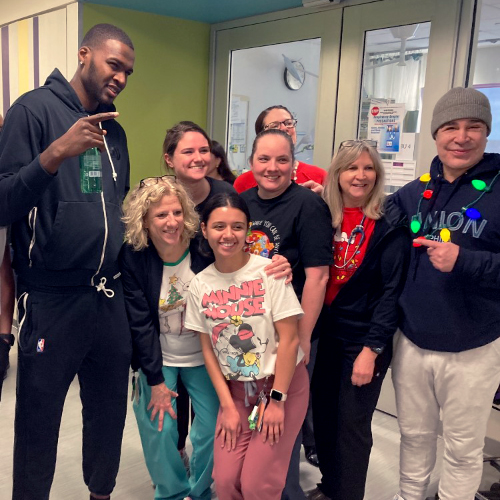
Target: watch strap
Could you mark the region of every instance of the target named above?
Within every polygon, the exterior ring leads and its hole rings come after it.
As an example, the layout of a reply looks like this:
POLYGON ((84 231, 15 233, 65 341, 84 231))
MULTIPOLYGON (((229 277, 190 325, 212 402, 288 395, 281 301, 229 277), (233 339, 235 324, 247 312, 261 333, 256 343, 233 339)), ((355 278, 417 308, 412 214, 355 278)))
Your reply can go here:
POLYGON ((365 346, 367 347, 373 352, 378 355, 382 354, 384 351, 384 347, 379 347, 369 346, 365 346))

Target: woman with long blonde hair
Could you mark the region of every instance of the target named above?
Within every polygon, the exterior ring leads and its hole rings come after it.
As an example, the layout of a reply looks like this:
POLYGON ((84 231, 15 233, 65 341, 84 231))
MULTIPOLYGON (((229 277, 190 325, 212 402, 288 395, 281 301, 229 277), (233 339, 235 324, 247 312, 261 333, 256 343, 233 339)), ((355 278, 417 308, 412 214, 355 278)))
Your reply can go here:
POLYGON ((372 141, 344 141, 332 161, 325 185, 324 198, 330 208, 335 232, 332 243, 334 263, 331 267, 324 307, 317 325, 320 332, 318 351, 312 382, 313 420, 320 469, 322 474, 321 484, 308 495, 309 500, 363 500, 367 470, 372 443, 371 420, 392 355, 392 337, 397 327, 398 315, 397 302, 404 285, 410 242, 407 226, 399 217, 399 212, 389 210, 385 202, 383 164, 372 141))

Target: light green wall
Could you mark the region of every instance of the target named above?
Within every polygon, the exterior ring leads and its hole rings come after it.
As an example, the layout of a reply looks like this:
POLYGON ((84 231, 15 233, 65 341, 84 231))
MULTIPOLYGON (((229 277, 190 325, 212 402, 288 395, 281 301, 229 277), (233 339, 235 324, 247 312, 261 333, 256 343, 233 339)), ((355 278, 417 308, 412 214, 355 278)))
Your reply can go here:
POLYGON ((162 145, 166 130, 180 120, 192 120, 205 128, 207 119, 207 108, 210 24, 201 23, 134 11, 85 3, 83 7, 83 34, 96 23, 111 23, 123 29, 134 42, 136 58, 133 75, 128 79, 127 89, 114 101, 120 114, 118 120, 127 133, 131 163, 131 185, 136 184, 143 177, 163 175, 162 145))

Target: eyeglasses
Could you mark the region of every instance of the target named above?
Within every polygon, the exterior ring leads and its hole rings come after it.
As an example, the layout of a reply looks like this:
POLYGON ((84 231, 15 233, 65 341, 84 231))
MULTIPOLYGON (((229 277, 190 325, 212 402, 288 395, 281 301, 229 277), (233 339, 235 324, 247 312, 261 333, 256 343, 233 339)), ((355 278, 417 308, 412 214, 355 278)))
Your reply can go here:
POLYGON ((345 148, 353 147, 358 145, 361 144, 368 147, 376 148, 377 146, 377 141, 373 140, 346 140, 341 143, 339 147, 339 150, 345 148))
POLYGON ((298 121, 295 119, 286 119, 288 120, 280 121, 275 121, 268 124, 264 126, 264 130, 271 129, 279 129, 282 124, 285 128, 294 128, 296 125, 298 121))
POLYGON ((176 176, 174 175, 163 175, 165 176, 153 177, 148 177, 141 180, 139 184, 139 188, 142 188, 146 186, 151 186, 155 184, 157 184, 164 181, 169 181, 173 183, 177 182, 176 176))

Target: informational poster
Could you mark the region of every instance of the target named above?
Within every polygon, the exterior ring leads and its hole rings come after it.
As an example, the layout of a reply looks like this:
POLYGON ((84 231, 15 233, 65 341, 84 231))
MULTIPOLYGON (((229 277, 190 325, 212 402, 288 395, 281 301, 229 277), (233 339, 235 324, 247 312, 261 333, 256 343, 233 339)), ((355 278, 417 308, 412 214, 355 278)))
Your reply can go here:
POLYGON ((377 148, 380 153, 397 153, 400 151, 402 127, 405 114, 405 104, 399 104, 383 105, 379 103, 373 103, 370 107, 368 115, 368 130, 367 138, 371 140, 377 141, 377 148))
POLYGON ((247 164, 247 138, 248 118, 249 98, 246 96, 236 95, 232 95, 230 107, 229 143, 228 152, 228 158, 231 170, 237 174, 239 174, 244 171, 247 164))
POLYGON ((395 192, 409 182, 414 181, 416 174, 416 161, 397 161, 383 160, 383 162, 385 173, 385 186, 384 190, 387 195, 395 192))

